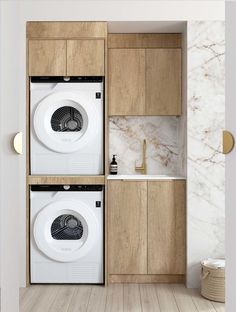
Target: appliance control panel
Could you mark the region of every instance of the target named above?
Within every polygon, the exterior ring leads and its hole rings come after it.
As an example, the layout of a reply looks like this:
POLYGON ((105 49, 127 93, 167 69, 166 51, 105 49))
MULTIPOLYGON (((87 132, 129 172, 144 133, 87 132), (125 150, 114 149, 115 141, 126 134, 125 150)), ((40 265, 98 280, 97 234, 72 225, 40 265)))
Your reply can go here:
POLYGON ((99 191, 103 191, 103 185, 31 185, 31 191, 41 191, 45 192, 46 191, 52 192, 59 191, 61 192, 66 191, 64 192, 76 191, 76 192, 80 191, 84 192, 88 191, 94 192, 99 191))

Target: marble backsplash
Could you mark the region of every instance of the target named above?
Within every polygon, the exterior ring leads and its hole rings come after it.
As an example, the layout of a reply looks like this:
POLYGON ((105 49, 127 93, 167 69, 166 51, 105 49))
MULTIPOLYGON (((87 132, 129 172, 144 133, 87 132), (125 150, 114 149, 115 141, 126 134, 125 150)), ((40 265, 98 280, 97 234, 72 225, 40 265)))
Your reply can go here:
POLYGON ((118 169, 118 174, 139 174, 140 172, 135 172, 135 160, 138 167, 142 162, 143 140, 146 139, 147 143, 146 161, 147 167, 147 174, 161 174, 182 175, 181 168, 181 162, 180 155, 182 155, 180 149, 183 145, 179 134, 180 117, 166 116, 140 116, 136 117, 111 117, 109 120, 109 153, 111 158, 113 153, 117 155, 118 169))

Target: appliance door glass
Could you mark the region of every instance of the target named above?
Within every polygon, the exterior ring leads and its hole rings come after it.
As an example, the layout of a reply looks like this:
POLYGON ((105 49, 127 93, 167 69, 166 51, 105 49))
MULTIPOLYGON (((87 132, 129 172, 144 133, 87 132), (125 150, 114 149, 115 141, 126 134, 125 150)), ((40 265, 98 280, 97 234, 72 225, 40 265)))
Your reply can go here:
POLYGON ((97 240, 99 229, 97 218, 91 209, 85 203, 78 200, 59 200, 51 203, 43 208, 36 217, 33 228, 33 234, 35 242, 40 251, 42 252, 51 259, 62 262, 67 262, 74 261, 86 255, 93 247, 97 240))
POLYGON ((96 136, 96 120, 98 120, 98 112, 95 105, 92 105, 91 100, 84 95, 80 95, 69 92, 57 92, 48 96, 40 101, 34 113, 33 120, 33 124, 35 133, 40 142, 50 149, 50 150, 62 153, 71 153, 83 148, 91 140, 96 136))

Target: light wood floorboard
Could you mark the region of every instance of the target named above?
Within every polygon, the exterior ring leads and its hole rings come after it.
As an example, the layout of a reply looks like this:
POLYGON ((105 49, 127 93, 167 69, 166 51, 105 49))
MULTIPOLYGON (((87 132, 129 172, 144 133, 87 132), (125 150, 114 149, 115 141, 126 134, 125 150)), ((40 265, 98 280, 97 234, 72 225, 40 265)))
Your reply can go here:
POLYGON ((74 293, 75 291, 75 287, 60 286, 58 289, 58 291, 54 301, 49 309, 49 312, 61 312, 68 311, 68 309, 74 293))
POLYGON ((74 292, 69 306, 68 311, 64 311, 67 312, 82 312, 87 311, 87 309, 91 293, 92 289, 92 286, 89 286, 86 285, 82 286, 76 286, 76 288, 75 292, 74 292))
POLYGON ((161 312, 158 301, 157 293, 156 292, 155 285, 153 284, 145 284, 139 286, 140 288, 141 306, 143 312, 161 312))
POLYGON ((206 312, 204 311, 212 312, 216 312, 213 305, 212 305, 211 301, 207 300, 204 299, 200 294, 198 290, 194 289, 188 289, 187 291, 191 296, 194 303, 196 307, 199 312, 206 312))
POLYGON ((100 286, 80 285, 35 285, 28 288, 20 290, 20 312, 225 312, 225 305, 222 303, 213 302, 205 299, 200 295, 199 290, 193 289, 186 289, 184 285, 176 284, 112 284, 107 287, 100 286))
POLYGON ((195 306, 191 296, 188 292, 188 290, 182 285, 172 285, 172 287, 176 302, 178 307, 181 312, 190 312, 188 311, 194 312, 198 312, 196 306, 195 306))
POLYGON ((216 302, 212 302, 212 304, 214 307, 216 311, 217 312, 225 312, 225 304, 223 303, 216 302))
POLYGON ((161 311, 162 312, 170 312, 168 311, 175 312, 179 312, 173 292, 173 291, 170 285, 168 284, 158 284, 156 285, 155 286, 157 295, 161 311))
POLYGON ((140 293, 139 284, 124 284, 124 312, 142 312, 141 303, 140 293))
POLYGON ((107 288, 102 286, 93 286, 92 289, 88 305, 87 312, 104 312, 106 307, 107 292, 107 288))
POLYGON ((106 312, 123 312, 124 293, 124 289, 123 284, 110 284, 107 290, 107 297, 106 312))

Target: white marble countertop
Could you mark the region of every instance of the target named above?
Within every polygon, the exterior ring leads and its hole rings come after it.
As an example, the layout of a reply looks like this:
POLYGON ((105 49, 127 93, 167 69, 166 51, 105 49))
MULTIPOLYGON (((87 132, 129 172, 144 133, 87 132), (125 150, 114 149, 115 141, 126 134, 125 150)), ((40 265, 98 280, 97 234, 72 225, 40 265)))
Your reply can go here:
POLYGON ((163 175, 146 175, 142 174, 144 175, 109 175, 108 174, 107 179, 112 180, 186 180, 186 178, 182 176, 163 175))

